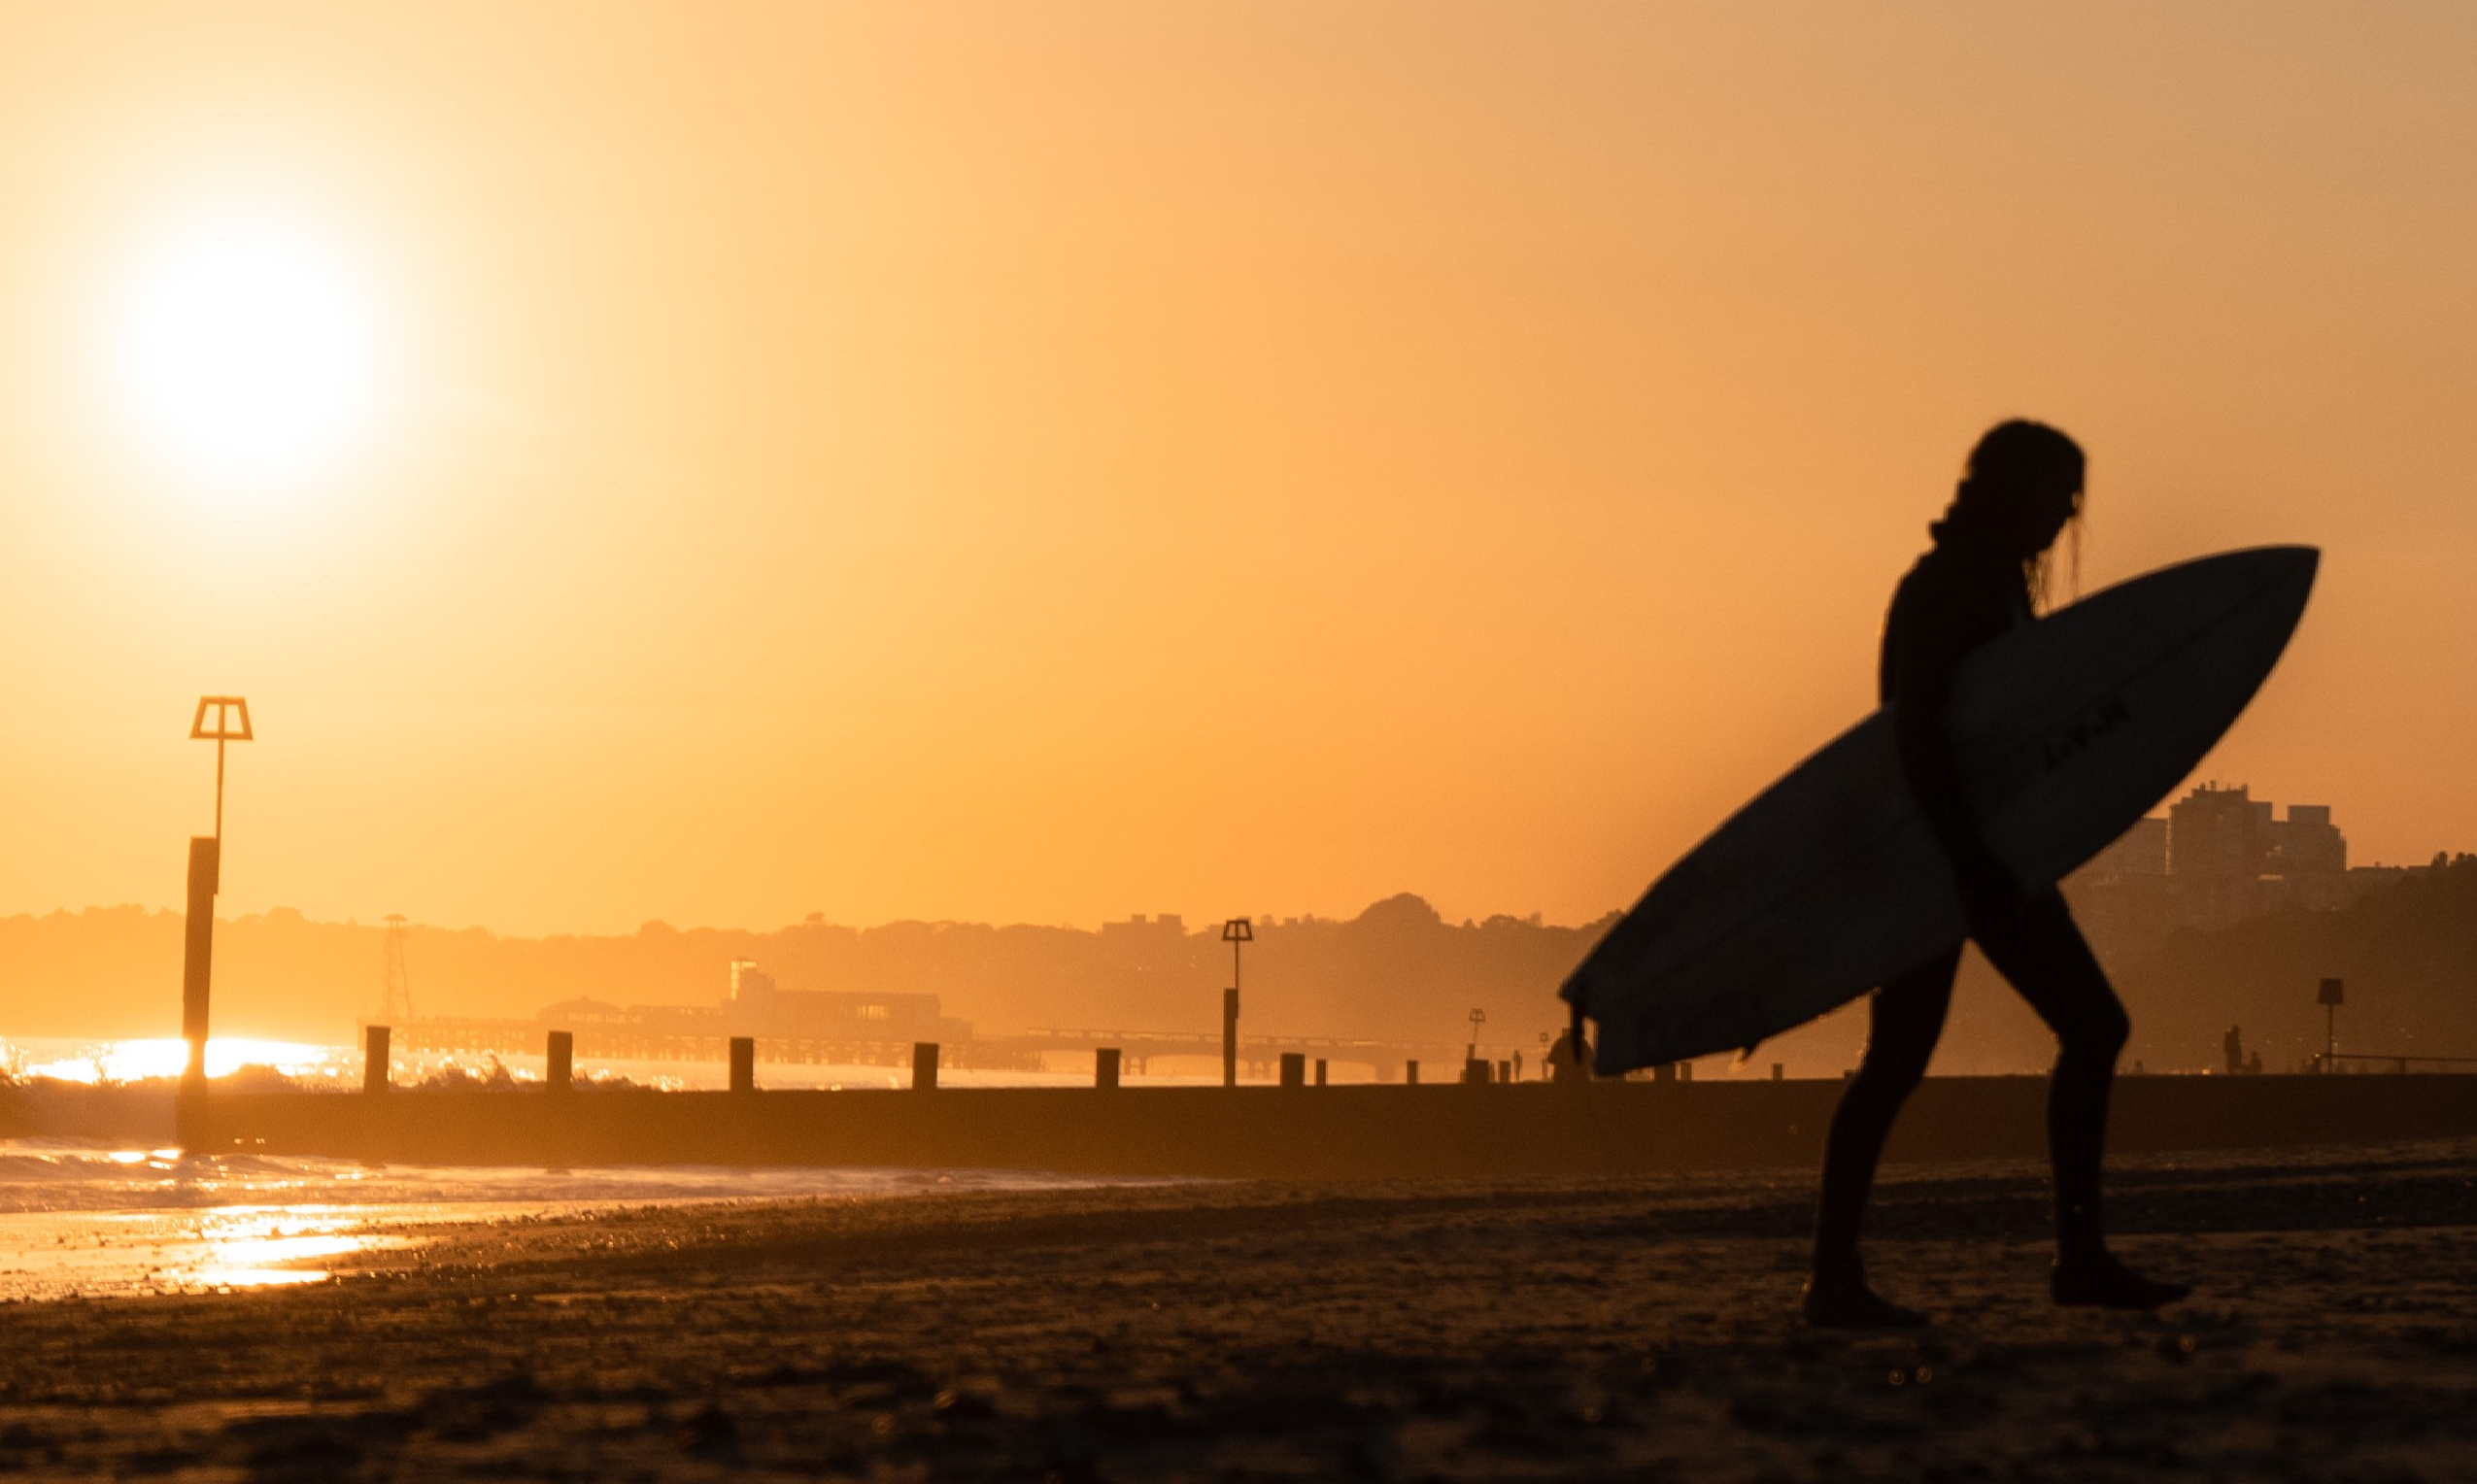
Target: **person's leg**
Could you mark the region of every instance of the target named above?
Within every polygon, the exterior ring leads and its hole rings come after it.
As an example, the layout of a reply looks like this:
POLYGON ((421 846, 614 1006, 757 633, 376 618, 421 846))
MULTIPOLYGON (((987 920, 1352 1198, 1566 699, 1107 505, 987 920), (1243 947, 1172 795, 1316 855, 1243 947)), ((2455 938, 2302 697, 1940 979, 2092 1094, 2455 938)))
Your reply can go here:
POLYGON ((2101 1185, 2106 1124, 2116 1062, 2129 1033, 2129 1021, 2058 892, 2051 891, 2030 901, 2017 917, 1979 939, 1991 963, 2012 983, 2056 1034, 2060 1048, 2051 1081, 2048 1120, 2056 1206, 2057 1265, 2056 1290, 2059 1300, 2150 1308, 2181 1297, 2189 1290, 2137 1279, 2106 1251, 2101 1209, 2101 1185))
POLYGON ((1921 1078, 1944 1024, 1959 954, 1957 945, 1879 988, 1870 1002, 1870 1034, 1866 1050, 1836 1109, 1827 1135, 1815 1244, 1814 1270, 1807 1300, 1809 1317, 1827 1323, 1918 1323, 1918 1316, 1876 1298, 1867 1288, 1858 1243, 1863 1214, 1885 1139, 1906 1097, 1921 1078))

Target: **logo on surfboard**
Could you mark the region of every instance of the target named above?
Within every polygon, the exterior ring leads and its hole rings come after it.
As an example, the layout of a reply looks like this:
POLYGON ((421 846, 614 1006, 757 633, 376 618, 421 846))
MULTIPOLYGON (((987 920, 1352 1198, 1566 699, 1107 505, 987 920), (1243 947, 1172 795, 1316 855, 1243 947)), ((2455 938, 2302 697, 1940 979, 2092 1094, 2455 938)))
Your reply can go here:
POLYGON ((2097 704, 2050 732, 2042 743, 2045 765, 2052 770, 2087 746, 2130 720, 2129 706, 2121 692, 2097 704))

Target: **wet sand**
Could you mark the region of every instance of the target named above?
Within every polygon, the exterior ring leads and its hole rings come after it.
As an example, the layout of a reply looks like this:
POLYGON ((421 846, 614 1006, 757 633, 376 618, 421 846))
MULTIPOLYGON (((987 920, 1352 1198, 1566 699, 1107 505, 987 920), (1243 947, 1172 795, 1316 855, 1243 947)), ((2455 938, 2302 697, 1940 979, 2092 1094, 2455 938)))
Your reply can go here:
POLYGON ((0 1468, 36 1474, 293 1479, 460 1476, 1133 1479, 1166 1477, 1904 1479, 2414 1478, 2477 1476, 2477 1140, 2119 1163, 2111 1200, 2122 1251, 2150 1268, 2204 1283, 2198 1298, 2153 1318, 2054 1310, 2044 1298, 2046 1201, 2032 1164, 1915 1166, 1890 1172, 1869 1249, 1881 1286, 1939 1317, 1923 1334, 1809 1332, 1792 1319, 1812 1176, 1788 1172, 1588 1180, 1161 1187, 662 1208, 455 1230, 323 1285, 259 1292, 22 1303, 0 1308, 0 1468))

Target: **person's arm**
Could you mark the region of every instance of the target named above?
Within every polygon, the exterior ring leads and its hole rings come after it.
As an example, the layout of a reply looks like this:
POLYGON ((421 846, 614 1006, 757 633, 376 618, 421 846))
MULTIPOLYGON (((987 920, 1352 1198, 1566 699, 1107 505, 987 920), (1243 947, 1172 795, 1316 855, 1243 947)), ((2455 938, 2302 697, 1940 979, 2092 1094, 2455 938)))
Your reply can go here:
POLYGON ((1962 789, 1945 717, 1957 666, 1977 641, 1951 593, 1927 588, 1903 594, 1912 604, 1891 635, 1892 708, 1897 751, 1903 775, 1955 871, 1966 914, 1974 929, 2003 921, 2018 912, 2026 897, 2019 882, 1988 846, 1962 789))

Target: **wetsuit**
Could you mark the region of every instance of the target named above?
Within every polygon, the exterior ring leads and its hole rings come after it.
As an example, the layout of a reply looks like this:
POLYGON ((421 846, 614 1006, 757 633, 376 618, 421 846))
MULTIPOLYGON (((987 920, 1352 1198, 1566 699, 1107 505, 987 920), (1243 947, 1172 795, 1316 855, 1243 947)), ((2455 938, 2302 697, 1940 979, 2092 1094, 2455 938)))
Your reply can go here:
MULTIPOLYGON (((2051 887, 2024 899, 1984 844, 1962 793, 1942 720, 1955 669, 1967 653, 2032 619, 2020 562, 1947 521, 1931 528, 1936 542, 1899 585, 1887 617, 1880 676, 1881 699, 1892 707, 1903 772, 1962 877, 1971 909, 1970 936, 2059 1037, 2048 1109, 2060 1252, 2067 1258, 2100 1251, 2099 1186, 2108 1098, 2117 1058, 2128 1032, 2128 1020, 2058 892, 2051 887)), ((1946 1018, 1962 944, 1958 940, 1875 991, 1867 1050, 1834 1115, 1827 1141, 1816 1242, 1817 1275, 1862 1281, 1856 1249, 1859 1224, 1885 1137, 1905 1098, 1922 1077, 1946 1018)))

